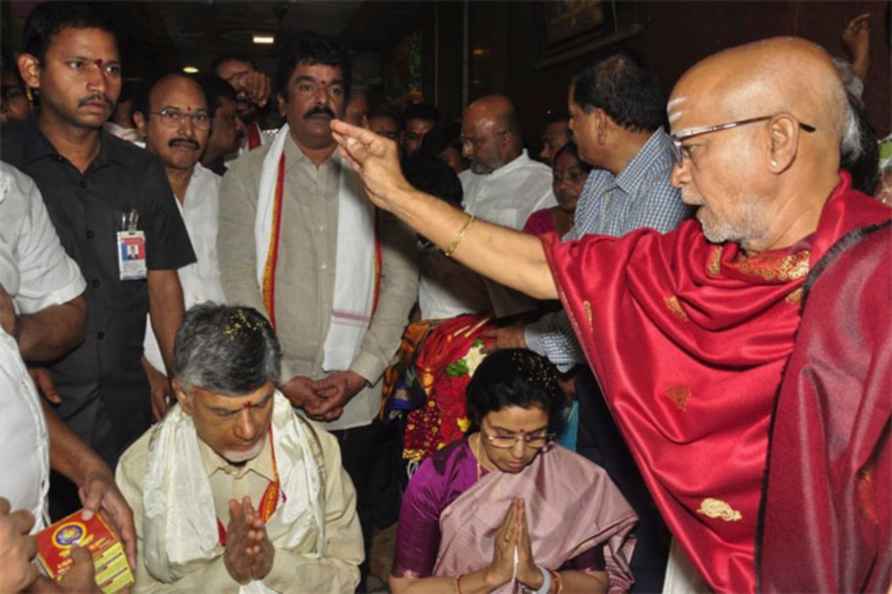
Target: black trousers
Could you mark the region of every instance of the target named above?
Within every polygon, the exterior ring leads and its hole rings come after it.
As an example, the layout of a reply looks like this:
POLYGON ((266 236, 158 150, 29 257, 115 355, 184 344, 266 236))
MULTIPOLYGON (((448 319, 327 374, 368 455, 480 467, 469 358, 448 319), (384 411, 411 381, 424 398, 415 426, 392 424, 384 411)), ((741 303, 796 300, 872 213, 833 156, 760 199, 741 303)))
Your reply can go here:
POLYGON ((639 523, 635 530, 637 543, 631 562, 631 569, 635 582, 629 593, 644 594, 658 593, 662 591, 670 545, 670 534, 643 480, 624 440, 615 424, 591 370, 586 368, 577 375, 576 387, 579 404, 579 429, 577 445, 578 453, 605 469, 639 517, 639 523))
POLYGON ((353 482, 357 497, 357 512, 362 530, 366 559, 360 567, 361 579, 357 592, 364 592, 365 582, 369 572, 369 554, 375 529, 387 527, 398 519, 400 495, 398 485, 400 438, 396 424, 388 424, 376 419, 371 425, 332 432, 339 442, 343 466, 353 482))

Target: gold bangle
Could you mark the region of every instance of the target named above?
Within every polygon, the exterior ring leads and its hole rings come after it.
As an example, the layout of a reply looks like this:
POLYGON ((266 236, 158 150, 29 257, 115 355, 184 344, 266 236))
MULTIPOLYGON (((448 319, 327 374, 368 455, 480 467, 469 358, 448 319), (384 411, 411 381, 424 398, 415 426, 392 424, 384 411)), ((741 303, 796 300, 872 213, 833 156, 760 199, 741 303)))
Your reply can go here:
POLYGON ((469 214, 467 220, 449 244, 444 252, 444 256, 451 257, 460 243, 466 231, 475 219, 475 215, 469 214))
POLYGON ((458 575, 455 579, 455 584, 456 594, 463 594, 460 584, 461 578, 462 580, 463 575, 458 575))

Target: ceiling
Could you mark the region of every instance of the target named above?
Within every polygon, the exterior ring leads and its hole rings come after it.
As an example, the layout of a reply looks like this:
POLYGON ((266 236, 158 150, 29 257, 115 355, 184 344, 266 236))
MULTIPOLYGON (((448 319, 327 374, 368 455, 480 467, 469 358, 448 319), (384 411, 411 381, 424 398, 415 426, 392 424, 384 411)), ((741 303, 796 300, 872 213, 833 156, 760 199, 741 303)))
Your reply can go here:
MULTIPOLYGON (((194 0, 177 2, 137 1, 102 2, 101 7, 108 13, 118 30, 127 78, 142 78, 188 65, 194 65, 204 72, 216 57, 222 54, 244 55, 253 59, 269 72, 274 68, 277 48, 289 32, 308 30, 343 38, 358 53, 379 53, 392 47, 416 27, 427 3, 421 2, 372 0, 252 1, 211 0, 194 0), (254 33, 270 33, 276 35, 276 45, 255 45, 251 39, 254 33)), ((8 38, 19 39, 21 29, 29 12, 38 2, 34 0, 4 0, 4 16, 11 16, 12 31, 4 27, 8 38)))

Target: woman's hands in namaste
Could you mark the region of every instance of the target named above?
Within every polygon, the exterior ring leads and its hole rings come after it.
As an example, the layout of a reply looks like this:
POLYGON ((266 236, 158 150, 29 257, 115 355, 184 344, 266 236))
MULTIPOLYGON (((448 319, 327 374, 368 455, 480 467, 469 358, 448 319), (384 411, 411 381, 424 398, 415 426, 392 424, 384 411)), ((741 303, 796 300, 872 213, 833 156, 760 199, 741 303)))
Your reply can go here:
POLYGON ((544 579, 542 572, 535 563, 532 552, 525 509, 525 501, 521 498, 515 498, 510 505, 502 524, 496 534, 493 558, 488 570, 487 582, 494 585, 500 586, 509 582, 514 576, 514 562, 515 548, 517 552, 517 563, 516 576, 517 580, 529 588, 535 590, 542 586, 544 579))

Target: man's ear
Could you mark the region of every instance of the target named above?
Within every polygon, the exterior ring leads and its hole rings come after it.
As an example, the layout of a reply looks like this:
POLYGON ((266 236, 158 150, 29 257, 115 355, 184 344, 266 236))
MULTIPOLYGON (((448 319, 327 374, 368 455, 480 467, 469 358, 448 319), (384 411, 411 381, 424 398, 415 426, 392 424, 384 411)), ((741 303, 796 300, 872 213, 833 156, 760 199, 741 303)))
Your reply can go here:
POLYGON ((134 111, 132 114, 132 120, 136 127, 141 137, 146 138, 147 136, 147 123, 146 119, 144 115, 141 111, 134 111))
POLYGON ((799 136, 802 132, 796 119, 789 114, 782 113, 775 116, 769 121, 768 130, 768 168, 772 173, 779 174, 788 169, 794 161, 798 152, 799 136))
POLYGON ((172 381, 172 385, 175 396, 183 411, 190 416, 193 416, 194 406, 194 396, 188 393, 183 387, 179 380, 175 379, 172 381))
POLYGON ((599 144, 603 145, 607 145, 609 131, 608 127, 610 120, 606 112, 599 108, 595 108, 592 112, 591 116, 596 119, 594 120, 597 132, 596 134, 596 138, 599 144))
POLYGON ((40 62, 36 56, 26 53, 21 53, 16 60, 19 73, 28 89, 39 89, 40 85, 40 62))

